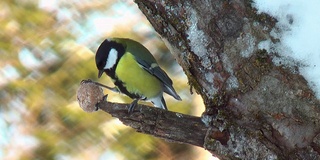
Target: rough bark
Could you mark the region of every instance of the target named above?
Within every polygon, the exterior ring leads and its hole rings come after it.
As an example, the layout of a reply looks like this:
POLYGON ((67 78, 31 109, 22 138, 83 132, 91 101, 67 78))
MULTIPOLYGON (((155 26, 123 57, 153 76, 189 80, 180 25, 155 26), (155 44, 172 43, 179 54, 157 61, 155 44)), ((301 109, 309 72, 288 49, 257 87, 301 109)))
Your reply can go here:
MULTIPOLYGON (((209 130, 201 120, 200 117, 196 117, 179 113, 168 111, 161 109, 140 105, 136 107, 133 113, 128 113, 128 104, 111 103, 105 101, 98 104, 99 108, 117 118, 125 124, 135 129, 139 132, 148 134, 165 139, 165 140, 170 141, 181 143, 185 143, 201 147, 203 147, 204 142, 204 138, 209 130)), ((216 134, 222 133, 215 127, 216 134)))
MULTIPOLYGON (((200 0, 194 1, 164 0, 160 1, 144 0, 134 0, 174 55, 188 77, 189 83, 203 98, 206 110, 201 117, 195 117, 158 109, 153 107, 139 105, 132 114, 127 114, 128 105, 105 102, 92 97, 85 100, 80 99, 90 112, 95 109, 93 104, 98 103, 98 107, 118 118, 125 124, 137 129, 137 131, 149 134, 169 140, 203 147, 221 159, 320 159, 320 108, 320 104, 308 86, 304 78, 294 71, 283 66, 277 66, 273 64, 272 60, 277 54, 258 49, 258 43, 264 40, 280 41, 270 35, 270 31, 275 28, 276 19, 263 14, 258 14, 251 6, 250 1, 242 0, 200 0)), ((78 95, 94 95, 86 93, 89 89, 78 95)))

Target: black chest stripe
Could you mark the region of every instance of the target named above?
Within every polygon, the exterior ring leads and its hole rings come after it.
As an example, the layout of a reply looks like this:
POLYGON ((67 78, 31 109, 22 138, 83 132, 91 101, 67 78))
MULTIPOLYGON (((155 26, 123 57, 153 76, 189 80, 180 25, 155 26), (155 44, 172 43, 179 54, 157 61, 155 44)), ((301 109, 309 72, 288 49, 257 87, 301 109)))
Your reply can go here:
POLYGON ((135 94, 128 92, 128 91, 125 86, 124 82, 123 82, 120 80, 118 78, 115 74, 115 71, 120 59, 124 55, 125 51, 125 46, 124 46, 121 44, 114 42, 109 42, 115 44, 112 44, 113 48, 117 50, 118 54, 118 57, 115 64, 112 68, 108 69, 105 69, 104 72, 110 77, 114 80, 114 84, 118 87, 121 92, 121 93, 125 94, 131 98, 134 99, 138 99, 143 98, 139 95, 135 94))
POLYGON ((131 98, 134 99, 138 99, 142 98, 140 95, 131 93, 129 92, 128 91, 124 85, 125 85, 124 83, 116 78, 114 84, 118 87, 121 92, 121 93, 125 94, 131 98))

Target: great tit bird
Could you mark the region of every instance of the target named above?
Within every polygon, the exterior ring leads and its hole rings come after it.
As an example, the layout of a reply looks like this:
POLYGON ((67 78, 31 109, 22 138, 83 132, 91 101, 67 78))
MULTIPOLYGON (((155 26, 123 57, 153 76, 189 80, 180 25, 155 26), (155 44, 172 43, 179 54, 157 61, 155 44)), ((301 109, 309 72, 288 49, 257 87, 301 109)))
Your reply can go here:
POLYGON ((111 90, 125 94, 134 100, 131 104, 128 111, 132 112, 138 101, 142 100, 153 103, 156 107, 168 110, 163 96, 163 91, 176 99, 181 100, 180 96, 178 95, 173 87, 173 82, 163 70, 159 66, 152 54, 143 45, 136 41, 125 38, 112 38, 104 40, 97 50, 95 58, 97 68, 99 69, 98 78, 100 78, 104 72, 111 78, 116 87, 111 90))

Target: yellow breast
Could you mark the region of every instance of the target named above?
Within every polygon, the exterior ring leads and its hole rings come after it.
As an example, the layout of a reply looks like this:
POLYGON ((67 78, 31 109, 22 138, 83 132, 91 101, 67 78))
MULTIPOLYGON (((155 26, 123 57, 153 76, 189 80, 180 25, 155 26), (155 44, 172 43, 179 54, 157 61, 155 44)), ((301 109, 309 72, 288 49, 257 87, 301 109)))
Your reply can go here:
POLYGON ((133 55, 127 52, 122 56, 122 57, 119 62, 115 71, 117 76, 121 81, 125 83, 124 85, 129 92, 132 93, 138 94, 142 96, 144 96, 148 98, 154 97, 161 93, 162 91, 162 85, 160 81, 155 77, 145 70, 139 66, 135 59, 133 55))

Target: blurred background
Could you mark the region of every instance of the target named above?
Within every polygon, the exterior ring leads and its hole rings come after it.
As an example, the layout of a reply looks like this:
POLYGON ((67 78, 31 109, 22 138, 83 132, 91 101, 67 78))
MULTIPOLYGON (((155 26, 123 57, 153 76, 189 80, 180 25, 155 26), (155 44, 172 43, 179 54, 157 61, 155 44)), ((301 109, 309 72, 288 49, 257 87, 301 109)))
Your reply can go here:
MULTIPOLYGON (((97 80, 97 71, 94 59, 94 54, 102 41, 108 37, 126 37, 134 39, 145 45, 154 55, 162 67, 172 79, 178 93, 184 101, 176 101, 170 96, 165 96, 169 110, 192 115, 200 116, 204 109, 201 99, 198 95, 190 95, 189 88, 186 78, 182 70, 146 19, 132 0, 70 0, 66 1, 58 0, 0 0, 0 159, 16 160, 21 159, 55 159, 59 160, 76 159, 84 160, 91 159, 139 160, 148 159, 184 159, 214 159, 209 153, 201 148, 183 144, 170 143, 158 138, 138 133, 128 127, 124 126, 121 122, 102 111, 87 113, 80 108, 76 100, 76 92, 82 79, 91 79, 108 85, 113 86, 107 76, 97 80)), ((129 103, 133 101, 124 96, 104 91, 109 94, 108 101, 129 103)))

